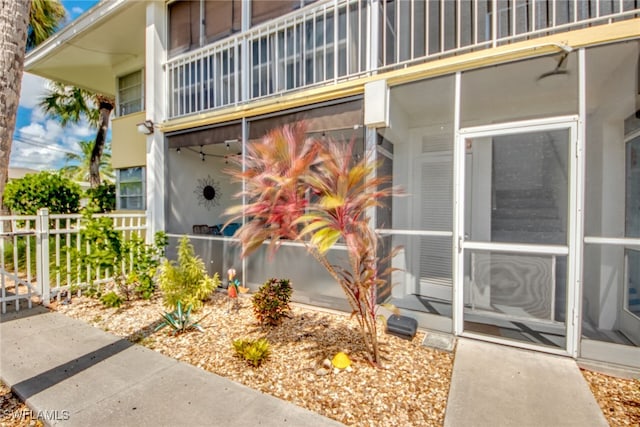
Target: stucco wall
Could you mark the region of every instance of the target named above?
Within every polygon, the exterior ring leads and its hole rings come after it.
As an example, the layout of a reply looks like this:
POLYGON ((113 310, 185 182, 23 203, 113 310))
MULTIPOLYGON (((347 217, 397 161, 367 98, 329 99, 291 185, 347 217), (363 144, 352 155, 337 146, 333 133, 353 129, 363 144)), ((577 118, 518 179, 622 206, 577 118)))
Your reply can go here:
POLYGON ((112 165, 114 169, 128 168, 136 166, 146 166, 146 136, 137 132, 136 124, 145 121, 145 111, 128 115, 121 117, 116 117, 112 119, 112 165))

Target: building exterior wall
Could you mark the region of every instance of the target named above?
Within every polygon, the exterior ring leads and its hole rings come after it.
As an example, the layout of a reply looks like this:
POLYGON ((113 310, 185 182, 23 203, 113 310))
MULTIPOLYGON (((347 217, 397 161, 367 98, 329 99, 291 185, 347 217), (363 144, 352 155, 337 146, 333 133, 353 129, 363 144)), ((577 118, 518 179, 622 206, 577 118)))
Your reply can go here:
MULTIPOLYGON (((206 128, 241 123, 243 144, 260 135, 252 135, 251 122, 275 116, 293 119, 298 111, 332 103, 337 110, 342 101, 364 95, 364 109, 378 106, 382 99, 366 97, 365 84, 385 80, 390 110, 386 123, 359 123, 370 128, 365 132, 364 148, 381 159, 385 155, 395 184, 403 184, 410 194, 392 201, 392 224, 380 225, 380 232, 394 245, 403 245, 404 249, 391 263, 404 271, 392 275, 395 286, 391 293, 406 312, 418 318, 422 326, 457 334, 467 333, 469 301, 496 313, 499 320, 482 320, 481 337, 576 357, 581 353, 576 319, 593 321, 593 327, 614 331, 620 314, 620 298, 624 291, 620 250, 586 249, 594 263, 586 266, 579 250, 582 244, 582 161, 593 175, 599 199, 617 201, 600 207, 596 201, 596 219, 587 218, 587 224, 596 223, 601 231, 611 227, 605 218, 620 217, 620 212, 607 208, 620 202, 620 193, 606 193, 608 186, 619 183, 621 172, 606 178, 599 161, 590 156, 576 158, 567 150, 576 144, 575 139, 558 146, 554 140, 569 133, 532 134, 521 139, 521 151, 492 153, 495 147, 507 147, 509 138, 478 137, 464 150, 460 147, 459 130, 516 123, 552 122, 559 118, 571 124, 572 137, 578 139, 576 146, 591 144, 597 151, 600 144, 603 163, 620 164, 620 150, 607 150, 605 140, 620 140, 620 127, 592 123, 598 120, 593 111, 585 113, 585 69, 579 59, 584 58, 586 47, 640 38, 640 19, 626 12, 630 20, 544 35, 539 32, 529 39, 517 36, 527 32, 516 29, 528 27, 524 16, 513 10, 515 27, 510 27, 497 17, 486 17, 493 31, 479 34, 455 31, 455 9, 461 2, 447 2, 439 23, 428 22, 439 29, 441 37, 439 45, 427 36, 425 44, 415 44, 417 18, 410 14, 409 2, 318 2, 299 12, 261 24, 259 32, 250 25, 250 13, 243 8, 242 31, 182 55, 168 56, 164 77, 168 81, 165 114, 158 129, 170 136, 183 134, 181 144, 168 143, 162 163, 168 168, 166 205, 169 233, 188 233, 192 223, 216 224, 219 212, 198 216, 197 209, 186 212, 189 184, 205 172, 220 181, 219 166, 213 160, 199 163, 198 152, 215 149, 228 135, 209 141, 200 136, 206 128), (345 14, 345 23, 360 15, 358 8, 366 6, 375 25, 364 28, 366 50, 361 63, 358 37, 345 39, 359 53, 359 68, 350 68, 350 58, 331 77, 288 85, 258 70, 282 70, 269 64, 278 61, 277 43, 281 28, 297 29, 307 19, 306 10, 316 10, 323 18, 353 4, 356 15, 345 14), (502 303, 499 294, 505 290, 494 285, 494 297, 473 295, 474 268, 490 265, 496 280, 512 264, 527 265, 539 292, 547 292, 542 302, 518 288, 530 300, 516 302, 512 308, 525 312, 540 302, 536 315, 552 319, 537 332, 558 341, 529 342, 499 335, 510 320, 492 306, 492 302, 502 303), (524 171, 529 171, 530 187, 541 187, 547 181, 563 184, 551 190, 550 197, 557 200, 554 217, 535 223, 553 225, 555 232, 538 230, 537 240, 496 229, 492 191, 497 189, 492 177, 494 162, 503 165, 499 193, 527 187, 524 171), (511 244, 548 245, 552 255, 464 249, 464 239, 493 244, 499 230, 512 237, 511 244), (235 85, 220 86, 198 77, 218 61, 227 66, 224 79, 235 79, 235 85), (541 77, 562 63, 563 79, 541 77), (588 304, 580 303, 582 275, 589 273, 584 291, 588 304), (185 167, 184 147, 192 149, 192 167, 185 167), (210 89, 227 90, 226 98, 213 99, 210 89), (463 213, 455 208, 461 200, 470 199, 463 213), (429 188, 424 181, 439 179, 436 187, 429 188), (543 151, 536 144, 541 137, 548 146, 543 151), (550 162, 555 168, 551 174, 543 174, 550 162), (511 167, 509 161, 522 163, 522 169, 511 167), (390 38, 395 27, 401 40, 390 38), (455 55, 443 56, 440 53, 457 50, 455 55), (581 126, 591 129, 586 139, 581 126), (480 43, 475 50, 464 50, 474 44, 480 43), (552 147, 566 150, 552 154, 552 147)), ((344 299, 332 280, 316 270, 302 248, 292 244, 269 260, 262 251, 241 263, 232 248, 233 238, 193 236, 217 267, 233 266, 243 271, 243 280, 252 287, 258 286, 267 275, 295 275, 299 301, 344 309, 344 299), (299 270, 290 268, 292 259, 299 270)), ((438 13, 431 2, 425 13, 438 13)), ((339 246, 335 248, 336 263, 341 259, 339 246)), ((361 34, 350 27, 343 34, 361 34)), ((307 50, 301 49, 300 57, 306 57, 307 50)), ((573 11, 580 17, 583 9, 573 11)))
POLYGON ((112 118, 112 167, 115 169, 120 169, 146 165, 146 136, 141 134, 137 130, 137 124, 145 121, 145 111, 120 117, 112 118))
MULTIPOLYGON (((222 273, 231 266, 243 272, 242 280, 254 288, 270 275, 295 275, 299 301, 342 308, 345 302, 338 288, 296 244, 287 245, 277 259, 269 259, 262 250, 248 260, 240 260, 235 238, 194 233, 193 225, 219 225, 224 205, 235 203, 228 197, 239 189, 224 182, 224 143, 235 140, 241 148, 270 127, 305 116, 302 112, 327 108, 327 118, 314 132, 358 133, 363 151, 385 161, 386 171, 410 193, 391 202, 390 224, 376 223, 385 240, 405 247, 391 262, 403 271, 392 276, 397 285, 390 294, 425 327, 458 334, 468 333, 467 321, 481 325, 475 336, 571 356, 590 355, 589 341, 623 346, 618 364, 638 357, 638 344, 625 339, 623 327, 631 325, 624 305, 629 247, 640 245, 637 237, 625 235, 625 134, 621 123, 638 109, 637 66, 640 19, 631 2, 544 1, 532 2, 334 0, 314 2, 281 16, 264 10, 265 22, 253 19, 250 0, 225 4, 241 8, 241 20, 223 34, 207 34, 207 24, 197 20, 199 37, 174 42, 184 51, 170 51, 171 27, 164 2, 147 2, 145 63, 146 113, 114 120, 114 168, 134 163, 147 165, 147 213, 151 231, 168 230, 175 244, 181 234, 190 234, 210 271, 222 273), (555 204, 553 213, 532 205, 525 216, 526 223, 538 211, 552 231, 536 230, 533 241, 518 231, 529 226, 507 215, 507 238, 497 239, 497 194, 527 188, 531 194, 546 194, 555 204), (382 122, 336 124, 341 106, 364 96, 363 108, 379 107, 380 98, 366 96, 365 85, 384 81, 390 113, 382 122), (147 119, 154 122, 156 131, 147 137, 135 136, 145 151, 145 160, 121 150, 132 150, 123 135, 133 140, 136 123, 147 119), (507 304, 505 272, 513 272, 514 292, 544 306, 528 317, 529 303, 507 304), (208 206, 198 195, 198 179, 223 184, 217 205, 208 206), (512 327, 520 314, 540 328, 530 343, 512 327), (518 150, 495 153, 500 147, 509 149, 510 127, 543 129, 520 138, 518 150), (207 141, 208 128, 233 128, 234 135, 213 132, 207 141), (535 193, 549 181, 563 185, 548 192, 535 193), (533 297, 526 286, 537 282, 533 297), (475 282, 488 278, 482 290, 475 282), (495 174, 502 174, 499 186, 495 184, 495 174), (514 11, 502 5, 520 4, 514 11), (552 164, 553 173, 542 173, 552 164), (476 136, 465 140, 464 133, 476 136)), ((336 263, 342 259, 339 244, 334 253, 336 263)), ((536 204, 535 198, 515 203, 536 204)))

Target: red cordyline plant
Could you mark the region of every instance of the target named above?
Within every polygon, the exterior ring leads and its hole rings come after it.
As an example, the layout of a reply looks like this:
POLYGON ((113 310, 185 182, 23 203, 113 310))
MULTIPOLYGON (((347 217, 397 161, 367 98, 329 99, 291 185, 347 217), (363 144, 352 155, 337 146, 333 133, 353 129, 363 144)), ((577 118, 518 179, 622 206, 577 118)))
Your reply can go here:
MULTIPOLYGON (((273 130, 260 141, 248 146, 244 159, 244 170, 228 171, 234 178, 245 183, 242 195, 246 197, 246 204, 229 208, 226 213, 232 216, 231 222, 245 215, 246 221, 236 234, 243 244, 242 257, 248 256, 269 238, 271 253, 277 250, 280 239, 295 240, 304 244, 309 252, 322 264, 343 289, 358 321, 366 350, 373 364, 378 365, 380 360, 377 336, 376 307, 376 289, 383 281, 378 270, 378 261, 376 257, 378 239, 371 226, 367 211, 381 205, 381 199, 392 195, 393 188, 381 185, 389 182, 390 177, 373 177, 378 164, 365 158, 358 160, 353 155, 354 140, 348 144, 329 139, 316 140, 306 136, 306 127, 302 122, 273 130), (332 265, 326 257, 327 251, 340 240, 347 246, 348 267, 332 265)), ((237 157, 236 162, 242 165, 242 159, 237 157)))

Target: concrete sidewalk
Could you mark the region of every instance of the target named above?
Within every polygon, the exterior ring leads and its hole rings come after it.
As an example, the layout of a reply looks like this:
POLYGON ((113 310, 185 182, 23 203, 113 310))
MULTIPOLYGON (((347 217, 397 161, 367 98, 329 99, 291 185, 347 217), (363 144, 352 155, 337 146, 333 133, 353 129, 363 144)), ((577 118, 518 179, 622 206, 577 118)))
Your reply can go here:
POLYGON ((35 412, 47 419, 46 424, 70 426, 248 426, 340 426, 337 422, 260 392, 106 333, 82 322, 38 306, 2 316, 0 323, 0 378, 35 412))
POLYGON ((472 426, 609 426, 574 360, 567 358, 477 341, 459 338, 456 351, 452 379, 445 418, 445 427, 472 426))

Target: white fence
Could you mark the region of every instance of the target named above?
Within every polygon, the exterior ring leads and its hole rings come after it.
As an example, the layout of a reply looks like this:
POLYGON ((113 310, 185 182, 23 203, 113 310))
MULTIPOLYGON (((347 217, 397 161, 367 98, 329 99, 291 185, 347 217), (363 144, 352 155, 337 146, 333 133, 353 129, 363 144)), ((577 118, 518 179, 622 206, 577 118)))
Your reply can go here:
MULTIPOLYGON (((30 307, 35 297, 47 306, 53 298, 60 299, 63 294, 69 295, 75 288, 79 294, 83 287, 93 284, 100 284, 113 280, 116 274, 126 274, 132 267, 130 263, 122 262, 115 271, 92 266, 89 260, 95 249, 83 235, 81 231, 85 229, 85 221, 81 215, 75 214, 62 215, 58 214, 50 215, 47 209, 40 209, 37 215, 0 216, 0 301, 2 313, 6 313, 8 303, 13 303, 15 310, 20 310, 21 304, 30 307)), ((112 218, 114 231, 120 233, 123 241, 135 234, 144 239, 146 228, 144 214, 100 214, 93 216, 112 218)))

